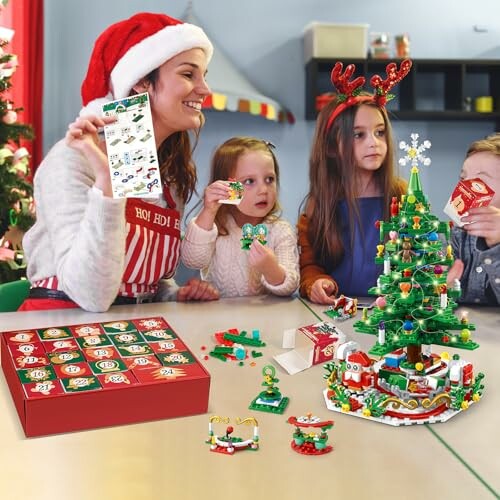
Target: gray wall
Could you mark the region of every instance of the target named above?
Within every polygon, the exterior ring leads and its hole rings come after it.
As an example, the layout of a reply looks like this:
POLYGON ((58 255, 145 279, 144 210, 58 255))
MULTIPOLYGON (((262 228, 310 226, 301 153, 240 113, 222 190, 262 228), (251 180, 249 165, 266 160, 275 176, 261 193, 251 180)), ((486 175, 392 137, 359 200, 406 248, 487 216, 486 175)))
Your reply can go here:
MULTIPOLYGON (((409 32, 411 39, 411 56, 415 58, 498 58, 500 54, 500 2, 496 0, 479 0, 472 4, 463 0, 448 0, 411 2, 407 0, 358 0, 356 4, 329 0, 256 0, 249 2, 230 0, 199 0, 192 5, 194 13, 215 45, 221 48, 240 70, 262 93, 279 101, 293 112, 297 120, 294 125, 276 123, 245 114, 209 112, 196 154, 201 192, 206 182, 209 159, 214 147, 233 135, 256 135, 275 143, 282 172, 281 198, 285 215, 291 222, 295 221, 299 204, 307 190, 308 157, 314 123, 304 120, 304 66, 302 52, 302 30, 311 21, 370 24, 370 31, 409 32), (484 28, 487 32, 476 32, 472 26, 484 28)), ((72 121, 80 109, 80 85, 85 73, 95 38, 110 24, 140 11, 164 12, 175 17, 183 17, 188 2, 161 0, 45 0, 45 55, 44 142, 45 153, 64 134, 68 123, 72 121)), ((393 122, 397 140, 409 140, 409 133, 416 132, 434 144, 429 153, 433 165, 421 169, 423 184, 436 213, 440 212, 457 177, 467 145, 475 139, 486 135, 494 130, 493 124, 485 122, 393 122)), ((409 175, 406 168, 401 174, 409 175)))

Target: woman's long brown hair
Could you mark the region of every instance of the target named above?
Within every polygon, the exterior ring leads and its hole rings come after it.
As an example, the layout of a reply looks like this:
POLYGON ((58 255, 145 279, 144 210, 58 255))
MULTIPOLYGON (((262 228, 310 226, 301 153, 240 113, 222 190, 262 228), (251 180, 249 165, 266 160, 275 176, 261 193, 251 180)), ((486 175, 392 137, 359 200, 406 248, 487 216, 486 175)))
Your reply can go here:
MULTIPOLYGON (((185 205, 189 201, 195 189, 197 178, 197 174, 195 166, 192 160, 192 153, 196 147, 197 139, 194 148, 191 148, 190 138, 186 131, 182 131, 173 134, 163 141, 158 150, 158 157, 160 165, 160 172, 162 180, 168 183, 172 183, 176 187, 177 195, 182 199, 185 205)), ((196 139, 200 132, 196 131, 196 139)))
POLYGON ((305 200, 305 210, 308 220, 308 237, 318 264, 329 270, 339 264, 344 254, 344 247, 342 241, 339 203, 344 199, 347 205, 351 238, 354 234, 355 220, 363 229, 363 222, 360 218, 358 199, 358 171, 354 156, 354 119, 360 105, 368 105, 376 107, 380 112, 385 125, 387 146, 387 153, 382 165, 375 173, 375 179, 383 194, 384 218, 389 217, 390 203, 393 196, 399 197, 406 192, 406 182, 395 175, 394 158, 394 150, 392 130, 385 108, 377 106, 373 103, 364 103, 347 108, 335 119, 329 131, 326 130, 328 119, 337 104, 335 99, 322 109, 318 117, 310 158, 310 188, 305 200))
MULTIPOLYGON (((194 131, 196 140, 192 148, 188 131, 180 131, 173 134, 163 141, 159 147, 157 153, 160 166, 160 173, 161 177, 164 182, 171 183, 175 186, 177 194, 184 204, 188 202, 195 191, 197 180, 197 174, 195 165, 192 159, 192 154, 197 144, 200 130, 203 123, 203 115, 200 115, 200 128, 194 131)), ((157 68, 150 73, 143 79, 151 83, 154 89, 159 77, 159 68, 157 68)))

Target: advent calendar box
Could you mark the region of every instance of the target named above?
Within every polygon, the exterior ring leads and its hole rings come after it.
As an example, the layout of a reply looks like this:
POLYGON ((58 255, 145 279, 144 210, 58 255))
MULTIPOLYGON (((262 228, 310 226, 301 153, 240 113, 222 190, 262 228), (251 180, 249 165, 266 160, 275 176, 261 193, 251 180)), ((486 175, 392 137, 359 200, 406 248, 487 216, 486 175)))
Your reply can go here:
POLYGON ((6 332, 1 335, 1 364, 26 436, 29 437, 199 414, 208 411, 210 375, 164 319, 160 317, 6 332))

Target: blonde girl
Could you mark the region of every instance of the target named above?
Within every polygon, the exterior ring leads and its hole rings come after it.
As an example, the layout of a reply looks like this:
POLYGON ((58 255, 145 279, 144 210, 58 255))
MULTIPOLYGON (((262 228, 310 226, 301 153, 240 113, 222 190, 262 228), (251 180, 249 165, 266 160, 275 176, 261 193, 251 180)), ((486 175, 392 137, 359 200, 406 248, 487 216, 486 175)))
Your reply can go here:
POLYGON ((223 297, 258 295, 269 293, 284 296, 290 295, 297 289, 299 282, 299 273, 296 235, 290 224, 281 218, 278 199, 279 177, 279 167, 270 143, 251 137, 233 137, 217 148, 212 159, 210 181, 204 193, 203 207, 197 217, 190 221, 181 248, 181 259, 187 267, 201 269, 201 277, 215 287, 223 297), (258 227, 256 233, 264 226, 267 233, 264 246, 256 237, 247 250, 242 250, 242 227, 248 224, 258 227), (224 204, 219 202, 226 200, 230 195, 229 179, 234 179, 243 185, 243 197, 239 205, 224 204))

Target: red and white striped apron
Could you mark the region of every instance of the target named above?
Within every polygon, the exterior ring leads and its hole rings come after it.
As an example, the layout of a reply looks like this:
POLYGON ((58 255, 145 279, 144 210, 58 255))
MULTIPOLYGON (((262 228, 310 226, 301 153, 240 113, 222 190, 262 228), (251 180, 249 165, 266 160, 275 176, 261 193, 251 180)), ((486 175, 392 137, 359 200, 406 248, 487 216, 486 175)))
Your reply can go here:
POLYGON ((139 199, 129 198, 126 205, 127 234, 126 241, 125 269, 118 295, 133 297, 140 295, 156 293, 159 280, 163 277, 168 278, 174 275, 178 264, 180 252, 180 215, 167 187, 163 190, 168 206, 174 208, 162 208, 139 199))
MULTIPOLYGON (((163 194, 167 203, 167 208, 163 208, 139 199, 131 198, 127 199, 125 213, 126 223, 126 245, 125 268, 118 294, 127 297, 146 296, 155 294, 158 288, 158 283, 161 278, 168 278, 174 275, 179 261, 180 251, 180 214, 167 186, 164 186, 163 194)), ((52 299, 27 299, 19 310, 32 310, 32 306, 41 309, 42 301, 44 305, 43 309, 60 308, 63 301, 52 299)), ((55 275, 33 283, 31 287, 40 287, 58 290, 58 280, 55 275)), ((75 307, 74 303, 67 301, 65 307, 75 307)))

